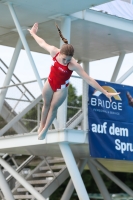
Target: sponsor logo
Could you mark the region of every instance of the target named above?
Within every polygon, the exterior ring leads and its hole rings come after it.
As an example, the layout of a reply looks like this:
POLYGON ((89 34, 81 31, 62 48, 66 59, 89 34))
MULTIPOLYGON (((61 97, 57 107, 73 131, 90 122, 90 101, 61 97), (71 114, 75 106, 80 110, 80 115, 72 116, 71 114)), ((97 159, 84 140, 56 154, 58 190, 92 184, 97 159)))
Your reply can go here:
MULTIPOLYGON (((111 109, 117 111, 122 111, 122 100, 120 96, 121 95, 116 95, 112 97, 117 101, 113 101, 111 102, 108 100, 104 100, 96 97, 101 97, 99 96, 103 93, 102 92, 95 90, 95 92, 93 94, 94 98, 93 96, 90 101, 91 105, 91 106, 101 108, 111 109)), ((110 93, 117 93, 117 91, 113 88, 109 86, 102 86, 102 88, 110 93)))
MULTIPOLYGON (((103 89, 110 93, 117 93, 117 91, 113 88, 109 86, 102 86, 103 89)), ((103 93, 102 92, 95 90, 95 93, 94 91, 93 95, 98 97, 99 96, 103 93)), ((121 95, 116 95, 114 96, 115 100, 122 100, 120 96, 121 95)))

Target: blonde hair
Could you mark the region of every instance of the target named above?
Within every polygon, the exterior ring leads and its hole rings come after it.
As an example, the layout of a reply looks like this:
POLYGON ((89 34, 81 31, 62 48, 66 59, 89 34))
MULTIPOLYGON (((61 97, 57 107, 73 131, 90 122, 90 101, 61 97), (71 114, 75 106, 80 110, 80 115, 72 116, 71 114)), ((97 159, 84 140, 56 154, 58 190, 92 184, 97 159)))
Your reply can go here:
POLYGON ((59 35, 64 43, 61 48, 60 51, 61 54, 64 54, 68 56, 73 56, 74 54, 74 47, 70 44, 68 44, 68 40, 67 39, 63 37, 62 33, 57 24, 55 24, 59 33, 59 35))

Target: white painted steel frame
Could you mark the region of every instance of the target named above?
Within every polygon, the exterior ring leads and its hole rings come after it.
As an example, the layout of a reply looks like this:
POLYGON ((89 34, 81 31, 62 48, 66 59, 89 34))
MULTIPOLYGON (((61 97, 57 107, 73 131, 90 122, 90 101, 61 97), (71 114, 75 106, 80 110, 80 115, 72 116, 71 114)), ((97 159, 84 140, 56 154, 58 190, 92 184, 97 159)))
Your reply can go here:
POLYGON ((125 184, 113 174, 104 167, 101 163, 94 159, 90 158, 90 161, 99 169, 108 177, 121 188, 128 194, 132 197, 133 197, 133 191, 125 184))
POLYGON ((76 127, 78 124, 82 122, 83 118, 83 113, 84 112, 80 113, 79 117, 78 115, 77 118, 71 123, 69 123, 71 124, 67 126, 68 129, 72 129, 76 127))
MULTIPOLYGON (((60 128, 64 128, 66 127, 66 123, 67 109, 67 97, 66 99, 63 103, 58 109, 57 116, 58 126, 59 130, 60 128)), ((61 21, 61 30, 63 35, 68 41, 69 44, 70 42, 70 37, 71 23, 71 19, 68 15, 67 17, 63 17, 61 21)), ((61 38, 60 39, 60 49, 63 44, 63 42, 61 38)))
MULTIPOLYGON (((89 88, 87 83, 83 80, 82 82, 83 86, 83 90, 82 101, 83 117, 83 130, 87 131, 88 129, 88 88, 89 88)), ((83 68, 86 73, 89 74, 89 61, 83 61, 83 68)))
MULTIPOLYGON (((14 55, 13 53, 12 59, 10 63, 8 71, 4 81, 3 86, 4 87, 10 84, 11 78, 13 74, 15 67, 20 51, 22 47, 22 43, 20 39, 19 39, 17 43, 16 47, 14 51, 14 55)), ((1 90, 0 97, 0 113, 1 113, 4 101, 8 88, 1 90)))
MULTIPOLYGON (((120 18, 113 16, 108 15, 103 13, 90 10, 85 11, 87 12, 82 11, 72 14, 71 16, 76 18, 85 20, 96 23, 114 28, 115 28, 126 31, 133 32, 133 25, 131 21, 120 18)), ((123 60, 125 56, 125 52, 121 52, 121 53, 118 60, 112 77, 111 80, 112 81, 119 83, 122 83, 132 72, 133 74, 133 67, 130 68, 120 79, 116 81, 116 79, 120 70, 123 60)), ((93 164, 94 164, 99 168, 111 179, 119 186, 131 196, 133 196, 133 191, 122 182, 116 177, 107 170, 99 163, 95 160, 91 160, 93 164)), ((109 199, 111 197, 107 196, 109 195, 105 187, 103 188, 106 190, 106 194, 103 192, 106 196, 105 199, 109 199)), ((96 176, 96 183, 99 184, 98 181, 99 181, 96 176)), ((104 183, 102 183, 102 186, 104 186, 104 183)), ((94 168, 93 169, 94 171, 94 168)), ((96 171, 95 172, 96 174, 96 171)))
MULTIPOLYGON (((88 200, 89 198, 83 182, 79 171, 77 166, 73 155, 68 142, 64 142, 66 143, 59 143, 59 146, 65 161, 69 172, 73 182, 75 188, 77 193, 80 200, 88 200)), ((70 44, 70 36, 71 22, 71 18, 68 16, 65 17, 64 16, 61 22, 61 30, 64 37, 67 38, 67 39, 70 44)), ((60 107, 58 111, 57 119, 58 119, 59 128, 65 128, 66 124, 66 108, 67 110, 66 100, 60 107)), ((62 46, 62 41, 60 41, 60 46, 62 46)))
MULTIPOLYGON (((83 144, 85 143, 86 133, 85 131, 73 129, 61 129, 57 131, 58 130, 52 129, 54 130, 49 130, 47 135, 45 139, 43 140, 38 140, 37 137, 37 132, 27 133, 23 134, 19 134, 10 136, 0 137, 0 152, 5 150, 12 149, 13 147, 14 151, 12 153, 14 154, 18 153, 17 147, 18 148, 24 148, 24 151, 22 151, 28 153, 28 155, 32 153, 34 156, 36 152, 33 151, 29 148, 33 148, 34 145, 39 147, 39 145, 41 145, 41 154, 39 155, 44 155, 44 153, 42 150, 46 150, 47 151, 47 146, 44 145, 47 144, 55 144, 67 142, 71 144, 71 143, 76 144, 83 144), (46 146, 46 149, 45 148, 46 146)), ((12 152, 10 150, 9 153, 11 153, 12 152)))
POLYGON ((16 108, 20 102, 21 98, 22 99, 26 92, 26 88, 22 93, 20 97, 12 109, 11 112, 15 111, 16 108))
MULTIPOLYGON (((7 4, 9 9, 14 22, 18 32, 21 40, 26 52, 28 57, 33 70, 38 83, 42 94, 43 85, 37 69, 35 63, 33 59, 28 45, 25 37, 22 30, 18 20, 11 2, 7 2, 6 4, 7 4)), ((58 129, 58 124, 56 119, 54 119, 53 123, 56 129, 57 127, 58 129)))
MULTIPOLYGON (((133 26, 131 22, 126 20, 117 18, 117 17, 106 15, 102 13, 99 13, 95 11, 90 10, 86 12, 85 12, 83 17, 83 15, 82 11, 78 13, 72 14, 71 16, 78 18, 79 18, 104 25, 119 29, 128 31, 133 32, 133 26)), ((82 180, 76 165, 75 161, 68 143, 63 143, 59 144, 59 145, 67 165, 73 181, 78 195, 80 199, 84 199, 84 200, 88 199, 88 196, 84 187, 84 185, 82 182, 82 180), (79 184, 76 183, 80 182, 79 183, 79 184)), ((26 51, 32 66, 41 90, 42 90, 42 83, 37 71, 28 46, 20 26, 19 24, 13 8, 11 4, 9 3, 8 2, 8 6, 15 23, 16 26, 26 51)), ((59 127, 64 129, 66 120, 64 119, 63 123, 60 123, 62 120, 62 116, 66 116, 64 113, 65 108, 66 110, 66 105, 63 105, 61 109, 58 114, 58 119, 61 115, 61 120, 58 120, 59 122, 59 127)), ((69 32, 67 28, 68 28, 69 26, 70 28, 70 21, 69 17, 65 17, 62 22, 61 29, 67 30, 69 32), (69 25, 66 29, 66 26, 67 22, 69 25)), ((123 79, 116 81, 119 82, 122 80, 126 77, 126 78, 133 72, 133 68, 129 69, 131 70, 128 70, 123 79)), ((129 192, 130 195, 133 196, 133 192, 126 188, 127 186, 124 185, 124 188, 127 193, 129 192)), ((88 129, 87 128, 87 124, 88 123, 84 122, 84 130, 88 129)), ((118 74, 118 68, 116 66, 117 70, 117 74, 114 70, 115 76, 118 74)), ((67 35, 67 39, 71 39, 68 36, 70 36, 70 33, 66 33, 69 35, 67 35)), ((23 116, 18 116, 16 121, 23 116)), ((116 79, 116 77, 112 77, 112 79, 116 79)), ((1 136, 4 133, 0 132, 1 136)), ((116 180, 114 182, 118 179, 114 178, 112 179, 116 180)), ((11 123, 14 124, 15 120, 11 123)), ((118 180, 119 184, 121 183, 118 180)), ((85 118, 86 114, 84 114, 85 118)), ((0 158, 0 162, 2 162, 1 160, 0 158)), ((85 62, 84 63, 86 66, 85 62)))
POLYGON ((41 200, 45 200, 45 198, 31 186, 27 181, 14 170, 8 163, 1 158, 0 159, 0 164, 14 177, 22 186, 23 184, 23 187, 27 189, 35 198, 41 200))
POLYGON ((41 95, 37 98, 28 106, 19 114, 15 117, 5 126, 0 130, 0 137, 2 135, 8 130, 17 122, 30 110, 42 99, 42 96, 41 95))
POLYGON ((14 198, 8 184, 7 183, 1 169, 1 166, 0 169, 0 187, 6 200, 14 200, 14 198))
POLYGON ((91 22, 103 25, 109 27, 110 27, 121 30, 126 31, 133 33, 133 24, 131 20, 126 20, 126 19, 114 16, 100 12, 89 9, 87 9, 86 12, 82 11, 77 12, 70 15, 72 17, 85 20, 91 22))
MULTIPOLYGON (((32 155, 28 157, 21 165, 16 168, 16 172, 18 172, 18 173, 26 166, 36 157, 32 155)), ((9 175, 6 179, 7 183, 8 182, 12 179, 12 175, 9 175)))
MULTIPOLYGON (((11 112, 11 109, 7 106, 9 105, 5 103, 7 102, 4 102, 1 114, 1 117, 8 123, 16 116, 14 112, 11 112)), ((23 133, 27 133, 28 131, 25 126, 20 122, 22 121, 17 121, 17 123, 13 124, 12 127, 15 131, 17 134, 23 133)))
MULTIPOLYGON (((37 70, 33 59, 29 48, 27 42, 25 38, 25 36, 27 32, 27 30, 26 30, 23 32, 21 28, 18 20, 12 5, 10 2, 5 3, 7 4, 14 22, 15 24, 20 37, 20 39, 19 39, 11 61, 8 72, 6 76, 5 81, 3 86, 5 86, 9 85, 14 69, 19 55, 20 51, 22 47, 22 42, 25 49, 30 62, 37 80, 40 87, 41 93, 42 91, 43 85, 38 72, 37 70)), ((39 96, 37 99, 38 102, 34 101, 25 109, 13 119, 3 128, 0 131, 0 135, 2 135, 14 124, 19 120, 20 120, 23 115, 25 114, 41 100, 41 99, 39 96)), ((4 101, 4 99, 6 95, 7 89, 4 89, 1 94, 0 97, 0 112, 1 112, 4 101)))
POLYGON ((123 74, 116 82, 117 83, 121 83, 129 77, 133 72, 133 66, 123 74))
MULTIPOLYGON (((110 27, 121 30, 126 31, 133 33, 133 24, 131 20, 126 20, 126 19, 114 16, 100 12, 89 9, 88 9, 84 11, 80 11, 72 14, 70 16, 78 19, 82 19, 87 21, 99 24, 110 27)), ((117 64, 112 77, 111 80, 112 81, 119 83, 121 83, 133 72, 133 68, 130 68, 117 82, 116 79, 120 69, 120 67, 124 58, 126 52, 122 51, 118 60, 117 64)))
POLYGON ((12 17, 18 32, 24 47, 28 57, 31 65, 33 69, 34 73, 39 85, 41 92, 42 92, 43 85, 37 69, 33 59, 28 45, 22 30, 16 15, 15 12, 14 8, 13 7, 11 2, 7 2, 8 7, 10 11, 12 17))
MULTIPOLYGON (((36 80, 32 80, 30 81, 22 82, 17 84, 9 85, 3 86, 5 87, 0 87, 0 89, 3 89, 12 87, 22 85, 31 83, 36 82, 38 81, 36 80)), ((70 76, 76 78, 81 79, 81 77, 77 76, 72 76, 74 75, 70 76)), ((47 80, 47 76, 46 78, 42 78, 40 79, 46 81, 47 80)), ((2 61, 1 58, 0 61, 2 61)))
MULTIPOLYGON (((72 180, 71 178, 61 198, 61 200, 69 200, 70 199, 72 194, 74 190, 74 186, 72 180)), ((82 174, 82 173, 87 162, 87 159, 82 159, 84 160, 80 160, 78 164, 78 167, 81 174, 82 174)))
POLYGON ((111 200, 112 199, 104 183, 102 178, 97 169, 95 166, 91 161, 91 160, 88 159, 88 166, 95 181, 104 199, 105 200, 111 200))
POLYGON ((111 82, 115 82, 117 78, 119 72, 122 65, 122 63, 124 59, 126 52, 125 53, 124 51, 120 53, 117 63, 112 76, 111 81, 111 82))
POLYGON ((89 197, 86 190, 82 179, 79 171, 77 166, 73 155, 68 143, 67 142, 65 143, 60 143, 59 145, 63 156, 67 167, 69 172, 74 185, 75 189, 80 200, 89 200, 89 197))
POLYGON ((53 193, 56 189, 58 189, 59 186, 69 177, 69 173, 67 169, 68 168, 65 168, 62 170, 61 171, 58 175, 58 176, 53 179, 50 183, 51 184, 48 184, 44 191, 43 190, 42 195, 46 198, 50 197, 51 193, 52 195, 53 193))

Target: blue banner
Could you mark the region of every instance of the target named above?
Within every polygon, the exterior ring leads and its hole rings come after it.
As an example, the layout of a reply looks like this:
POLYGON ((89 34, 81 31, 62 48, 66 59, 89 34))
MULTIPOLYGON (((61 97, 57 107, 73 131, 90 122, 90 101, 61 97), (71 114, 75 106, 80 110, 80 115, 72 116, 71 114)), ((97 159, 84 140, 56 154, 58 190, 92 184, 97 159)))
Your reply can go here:
POLYGON ((129 86, 112 83, 100 81, 97 81, 103 88, 109 92, 120 92, 120 94, 113 97, 111 103, 108 98, 100 92, 89 86, 89 100, 88 109, 89 115, 88 113, 89 127, 89 140, 90 156, 98 158, 104 158, 124 160, 133 160, 133 87, 129 86))

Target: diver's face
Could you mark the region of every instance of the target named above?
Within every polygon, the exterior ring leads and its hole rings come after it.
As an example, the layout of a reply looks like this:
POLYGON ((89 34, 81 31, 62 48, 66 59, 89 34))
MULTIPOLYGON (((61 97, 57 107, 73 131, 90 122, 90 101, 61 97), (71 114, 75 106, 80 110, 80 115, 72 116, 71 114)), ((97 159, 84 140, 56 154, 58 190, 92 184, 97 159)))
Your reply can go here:
POLYGON ((60 57, 62 64, 67 65, 69 62, 70 64, 70 62, 72 58, 72 56, 68 56, 64 54, 60 54, 60 57))

